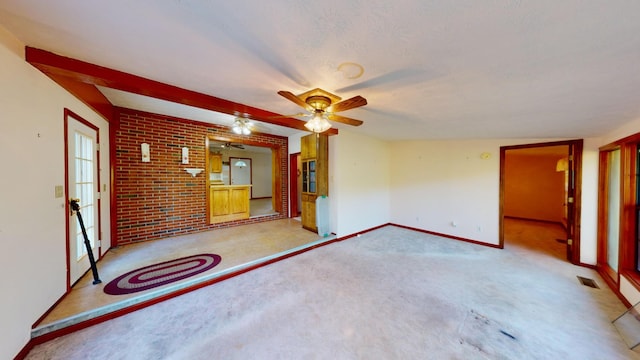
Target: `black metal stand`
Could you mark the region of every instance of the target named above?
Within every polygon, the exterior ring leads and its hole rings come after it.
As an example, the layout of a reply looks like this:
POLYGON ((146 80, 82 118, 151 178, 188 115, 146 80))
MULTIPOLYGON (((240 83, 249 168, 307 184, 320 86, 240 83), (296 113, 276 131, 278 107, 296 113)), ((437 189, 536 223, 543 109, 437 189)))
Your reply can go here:
POLYGON ((71 209, 76 212, 78 219, 83 235, 84 239, 84 243, 86 248, 89 259, 94 280, 93 283, 94 285, 98 284, 102 282, 99 278, 98 272, 95 260, 93 254, 90 241, 89 241, 81 214, 79 210, 80 208, 78 199, 71 199, 70 202, 71 209))

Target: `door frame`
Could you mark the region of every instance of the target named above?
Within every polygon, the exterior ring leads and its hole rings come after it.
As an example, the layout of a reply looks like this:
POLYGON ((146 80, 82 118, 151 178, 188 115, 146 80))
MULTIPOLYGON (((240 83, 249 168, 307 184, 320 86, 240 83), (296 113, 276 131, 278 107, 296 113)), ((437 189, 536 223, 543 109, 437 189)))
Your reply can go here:
POLYGON ((289 161, 289 180, 290 190, 289 188, 290 216, 288 217, 293 218, 299 216, 300 210, 298 207, 299 194, 298 179, 300 175, 301 170, 299 169, 298 164, 301 154, 300 152, 296 153, 290 154, 289 161))
POLYGON ((624 158, 623 154, 624 150, 622 146, 618 144, 611 146, 604 146, 599 149, 598 200, 598 215, 597 246, 596 268, 602 277, 609 285, 612 289, 618 289, 620 278, 621 261, 620 256, 621 242, 620 240, 625 233, 624 227, 625 225, 623 204, 625 204, 625 178, 624 174, 625 170, 624 158), (609 241, 608 226, 610 220, 608 203, 610 194, 609 191, 609 154, 614 151, 619 151, 620 157, 619 162, 619 206, 618 204, 619 217, 613 220, 618 223, 618 245, 616 250, 618 258, 618 265, 616 270, 610 267, 608 261, 608 245, 609 241))
MULTIPOLYGON (((71 231, 68 217, 72 212, 69 202, 70 189, 69 178, 69 170, 68 155, 70 146, 68 141, 69 131, 69 122, 74 121, 78 122, 88 127, 96 132, 96 147, 95 151, 97 172, 96 181, 96 193, 100 194, 100 190, 101 186, 100 181, 100 128, 70 110, 65 108, 64 111, 64 129, 63 133, 64 139, 64 172, 65 178, 64 182, 65 190, 65 214, 68 214, 65 218, 65 227, 66 239, 65 244, 67 272, 66 277, 66 281, 67 293, 71 290, 72 283, 71 280, 71 252, 70 245, 71 231)), ((100 195, 96 198, 97 216, 97 221, 96 225, 98 237, 95 240, 96 254, 94 254, 96 262, 100 259, 102 255, 101 239, 102 229, 102 220, 101 211, 102 205, 100 195)))
POLYGON ((569 185, 566 202, 568 207, 567 218, 567 235, 571 242, 567 241, 567 260, 573 264, 580 265, 580 232, 582 181, 582 165, 583 139, 570 140, 541 143, 526 144, 500 147, 499 214, 499 248, 504 248, 504 215, 505 171, 505 152, 508 150, 519 149, 565 145, 569 146, 568 155, 573 155, 573 158, 568 162, 569 168, 569 185), (573 210, 569 209, 573 203, 573 210), (568 200, 572 197, 573 201, 568 200))

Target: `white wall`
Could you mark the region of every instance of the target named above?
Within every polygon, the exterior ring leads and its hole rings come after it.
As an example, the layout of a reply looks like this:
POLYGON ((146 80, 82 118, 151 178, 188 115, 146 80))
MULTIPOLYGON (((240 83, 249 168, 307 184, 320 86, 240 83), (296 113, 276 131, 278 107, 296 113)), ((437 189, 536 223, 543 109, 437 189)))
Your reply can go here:
MULTIPOLYGON (((398 224, 491 244, 499 244, 499 195, 500 147, 506 146, 557 141, 559 139, 494 139, 490 140, 411 141, 392 142, 391 147, 391 222, 398 224), (481 153, 490 153, 490 159, 481 159, 481 153)), ((595 264, 596 253, 597 189, 597 140, 587 138, 584 143, 582 208, 581 227, 581 247, 580 262, 587 264, 595 264)))
MULTIPOLYGON (((0 287, 5 295, 0 298, 0 322, 3 334, 0 338, 0 359, 11 359, 29 342, 31 325, 64 294, 66 289, 66 252, 65 223, 68 219, 64 208, 66 196, 55 198, 54 193, 55 185, 64 185, 64 107, 68 108, 87 120, 99 126, 103 149, 108 149, 108 124, 88 108, 40 72, 24 61, 24 45, 0 26, 0 135, 0 161, 4 172, 0 179, 0 245, 0 287)), ((108 236, 109 195, 107 190, 103 195, 103 227, 108 236)), ((102 184, 108 184, 108 151, 101 151, 102 184)))
POLYGON ((581 221, 580 258, 581 263, 591 265, 596 265, 597 261, 597 225, 598 187, 598 139, 584 139, 583 148, 582 175, 581 221))
POLYGON ((266 153, 252 152, 247 152, 245 156, 252 159, 252 171, 251 175, 253 184, 251 193, 254 198, 261 198, 272 197, 273 190, 272 183, 273 179, 272 162, 272 156, 271 152, 266 153))
POLYGON ((474 141, 412 141, 392 142, 391 150, 391 222, 397 224, 492 244, 499 244, 499 147, 505 143, 494 140, 474 141), (481 153, 489 153, 490 157, 486 159, 481 158, 481 153))
POLYGON ((348 236, 371 228, 389 223, 390 219, 389 206, 390 202, 389 143, 344 130, 340 130, 338 135, 329 137, 329 175, 330 229, 340 237, 348 236))

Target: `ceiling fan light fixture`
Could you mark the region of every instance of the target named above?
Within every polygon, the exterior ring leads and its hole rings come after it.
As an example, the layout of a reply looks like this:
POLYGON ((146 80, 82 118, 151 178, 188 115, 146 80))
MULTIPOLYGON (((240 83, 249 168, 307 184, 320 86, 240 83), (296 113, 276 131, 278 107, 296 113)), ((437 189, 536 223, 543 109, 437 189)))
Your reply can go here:
POLYGON ((331 128, 331 123, 324 117, 322 112, 317 111, 311 119, 306 122, 304 126, 311 131, 316 133, 320 133, 325 131, 331 128))
POLYGON ((319 95, 315 95, 313 96, 309 96, 306 100, 305 102, 312 107, 317 110, 324 110, 329 106, 331 105, 331 99, 325 96, 319 95))
POLYGON ((233 125, 232 130, 235 134, 250 135, 251 133, 251 126, 252 126, 251 122, 246 119, 242 118, 236 118, 233 125))

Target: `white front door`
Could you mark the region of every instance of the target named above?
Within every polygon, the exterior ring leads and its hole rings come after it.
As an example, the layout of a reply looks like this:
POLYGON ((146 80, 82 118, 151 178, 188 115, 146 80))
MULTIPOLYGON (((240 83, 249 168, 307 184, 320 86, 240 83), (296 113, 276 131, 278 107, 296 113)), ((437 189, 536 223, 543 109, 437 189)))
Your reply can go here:
MULTIPOLYGON (((68 191, 69 199, 79 199, 80 212, 94 256, 97 260, 98 226, 98 173, 97 130, 86 125, 71 116, 67 116, 67 141, 68 145, 67 156, 68 180, 68 191)), ((80 225, 77 214, 70 212, 69 221, 68 243, 69 249, 69 268, 70 284, 75 283, 90 267, 85 241, 80 225)))
POLYGON ((230 158, 230 185, 251 185, 251 166, 252 166, 250 158, 230 158))

